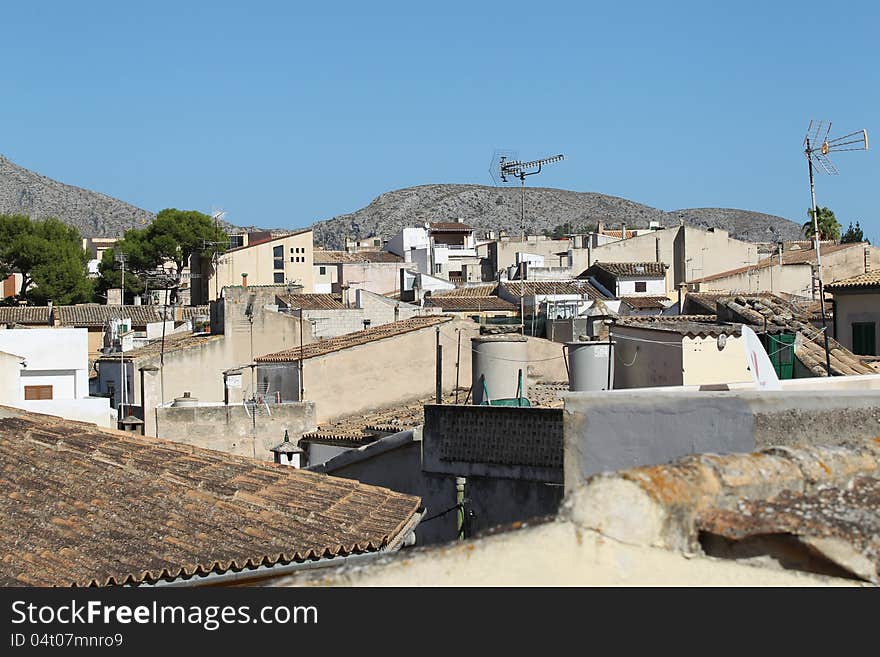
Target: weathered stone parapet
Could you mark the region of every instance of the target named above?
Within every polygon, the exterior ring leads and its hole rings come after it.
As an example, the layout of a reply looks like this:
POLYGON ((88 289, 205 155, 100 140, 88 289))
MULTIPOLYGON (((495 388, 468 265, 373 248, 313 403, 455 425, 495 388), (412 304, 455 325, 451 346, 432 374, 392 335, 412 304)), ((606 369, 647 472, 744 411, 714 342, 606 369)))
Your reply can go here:
POLYGON ((784 493, 809 495, 829 486, 844 487, 856 476, 880 476, 880 438, 873 438, 856 447, 772 447, 755 453, 722 455, 709 454, 686 457, 672 464, 644 467, 597 475, 569 494, 561 509, 561 515, 584 528, 595 530, 624 542, 688 551, 699 550, 697 520, 700 514, 711 509, 735 510, 741 500, 770 500, 784 493))

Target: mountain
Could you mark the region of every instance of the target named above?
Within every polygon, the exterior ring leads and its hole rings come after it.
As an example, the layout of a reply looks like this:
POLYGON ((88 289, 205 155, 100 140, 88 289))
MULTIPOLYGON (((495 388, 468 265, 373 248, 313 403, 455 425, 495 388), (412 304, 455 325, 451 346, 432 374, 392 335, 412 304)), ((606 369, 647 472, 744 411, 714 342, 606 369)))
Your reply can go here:
MULTIPOLYGON (((511 187, 500 188, 476 185, 454 184, 431 184, 391 191, 381 195, 365 208, 313 224, 316 243, 326 244, 327 248, 343 248, 346 236, 363 238, 375 235, 387 239, 404 227, 421 225, 426 221, 449 221, 458 220, 480 229, 505 230, 512 235, 520 234, 520 189, 511 187)), ((681 219, 687 224, 705 228, 720 227, 728 230, 733 237, 750 241, 770 242, 803 238, 800 225, 781 217, 746 210, 706 208, 678 210, 667 212, 625 199, 592 192, 578 192, 552 188, 526 187, 526 233, 535 234, 570 222, 575 228, 594 227, 600 219, 608 227, 619 227, 622 223, 632 228, 645 228, 651 220, 666 226, 678 225, 681 219)))
POLYGON ((36 218, 56 217, 68 224, 76 227, 84 237, 106 237, 121 236, 126 229, 140 227, 150 223, 155 218, 152 213, 106 195, 59 182, 19 166, 0 155, 0 214, 23 214, 36 218))

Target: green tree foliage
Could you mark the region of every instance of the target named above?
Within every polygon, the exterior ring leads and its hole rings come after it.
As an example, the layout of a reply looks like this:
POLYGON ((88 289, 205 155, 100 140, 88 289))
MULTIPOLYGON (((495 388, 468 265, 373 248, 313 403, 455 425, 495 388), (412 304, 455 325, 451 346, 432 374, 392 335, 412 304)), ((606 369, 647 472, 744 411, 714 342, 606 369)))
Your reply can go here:
MULTIPOLYGON (((153 223, 145 229, 133 229, 126 231, 123 239, 115 247, 126 255, 126 296, 142 292, 147 274, 153 276, 151 287, 167 287, 175 290, 180 286, 181 275, 193 256, 212 258, 216 252, 222 252, 230 240, 222 228, 216 227, 211 217, 197 211, 187 211, 170 208, 160 211, 153 223), (168 272, 166 276, 158 278, 154 275, 161 270, 168 272)), ((113 252, 106 251, 99 266, 100 277, 99 290, 120 286, 121 271, 113 252)))
MULTIPOLYGON (((818 207, 818 228, 820 240, 836 240, 840 239, 841 226, 836 219, 833 211, 826 207, 818 207)), ((808 209, 807 213, 809 218, 803 225, 803 230, 806 237, 811 239, 814 237, 813 216, 812 209, 808 209)))
POLYGON ((92 296, 92 283, 87 274, 88 253, 82 248, 82 238, 77 230, 54 218, 34 220, 22 215, 0 215, 0 276, 5 277, 14 272, 21 273, 23 279, 18 298, 37 304, 45 304, 50 300, 61 305, 89 301, 92 296))
POLYGON ((854 225, 850 222, 846 231, 841 238, 841 243, 858 243, 867 241, 865 237, 858 221, 854 225))

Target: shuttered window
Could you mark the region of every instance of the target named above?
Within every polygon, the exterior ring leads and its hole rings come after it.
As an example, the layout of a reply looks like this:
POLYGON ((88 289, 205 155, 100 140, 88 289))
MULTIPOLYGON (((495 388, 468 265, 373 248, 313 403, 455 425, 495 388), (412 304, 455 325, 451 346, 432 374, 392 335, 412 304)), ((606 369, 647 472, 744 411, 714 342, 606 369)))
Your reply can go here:
POLYGON ((53 399, 53 385, 26 385, 24 388, 24 396, 25 400, 49 400, 53 399))

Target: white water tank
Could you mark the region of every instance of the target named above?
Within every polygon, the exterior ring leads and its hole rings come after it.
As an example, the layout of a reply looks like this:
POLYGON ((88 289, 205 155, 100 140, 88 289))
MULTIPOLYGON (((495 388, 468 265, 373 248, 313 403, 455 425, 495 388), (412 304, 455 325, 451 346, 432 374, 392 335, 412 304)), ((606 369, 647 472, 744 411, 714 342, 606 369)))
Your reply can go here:
POLYGON ((565 345, 568 361, 570 391, 591 391, 606 390, 613 387, 613 343, 606 341, 597 341, 570 342, 565 345))
POLYGON ((501 334, 472 338, 472 398, 474 406, 482 404, 487 400, 512 399, 517 397, 521 371, 522 375, 522 389, 519 396, 527 397, 527 387, 528 347, 527 338, 517 334, 501 334))

